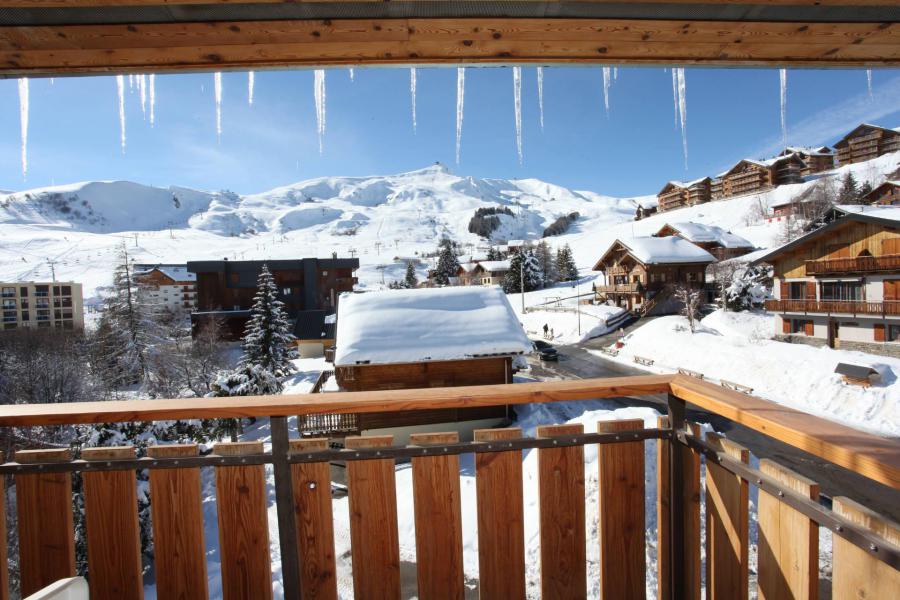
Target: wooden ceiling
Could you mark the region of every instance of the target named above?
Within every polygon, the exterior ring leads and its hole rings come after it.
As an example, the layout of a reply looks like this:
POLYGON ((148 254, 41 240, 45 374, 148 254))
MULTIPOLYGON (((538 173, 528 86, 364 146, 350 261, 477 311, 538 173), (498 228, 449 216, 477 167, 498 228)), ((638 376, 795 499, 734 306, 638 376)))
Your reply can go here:
POLYGON ((226 70, 343 65, 594 63, 617 65, 661 65, 881 67, 900 66, 900 3, 896 0, 659 0, 584 1, 490 0, 447 1, 433 0, 289 2, 261 0, 0 0, 0 77, 53 76, 72 74, 226 70))

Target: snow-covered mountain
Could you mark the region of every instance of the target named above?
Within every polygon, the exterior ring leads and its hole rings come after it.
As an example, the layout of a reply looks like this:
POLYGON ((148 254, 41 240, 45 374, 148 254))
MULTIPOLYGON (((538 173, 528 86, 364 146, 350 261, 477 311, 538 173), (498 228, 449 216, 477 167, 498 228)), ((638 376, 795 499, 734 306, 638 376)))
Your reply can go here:
MULTIPOLYGON (((138 262, 183 262, 187 260, 293 258, 306 256, 355 255, 361 259, 360 285, 375 286, 403 277, 404 260, 432 252, 441 237, 448 236, 462 243, 467 253, 483 254, 488 241, 468 231, 469 221, 478 208, 507 207, 513 215, 499 214, 500 224, 492 239, 536 239, 557 218, 577 211, 580 216, 564 235, 549 238, 552 245, 570 243, 580 269, 586 273, 614 238, 653 234, 667 221, 693 221, 720 226, 767 248, 776 242, 782 225, 759 218, 759 209, 787 201, 808 189, 812 182, 786 186, 767 192, 663 213, 634 223, 635 206, 655 206, 656 196, 616 198, 588 191, 573 190, 535 179, 483 179, 459 176, 438 164, 420 170, 389 176, 317 178, 253 195, 193 190, 179 187, 159 188, 128 182, 88 182, 0 194, 0 280, 49 279, 53 265, 57 278, 83 282, 86 298, 94 295, 97 287, 108 285, 115 257, 123 243, 138 262)), ((857 179, 877 185, 900 166, 900 152, 822 175, 837 180, 851 169, 857 179)), ((420 278, 424 276, 429 261, 420 264, 420 278)))

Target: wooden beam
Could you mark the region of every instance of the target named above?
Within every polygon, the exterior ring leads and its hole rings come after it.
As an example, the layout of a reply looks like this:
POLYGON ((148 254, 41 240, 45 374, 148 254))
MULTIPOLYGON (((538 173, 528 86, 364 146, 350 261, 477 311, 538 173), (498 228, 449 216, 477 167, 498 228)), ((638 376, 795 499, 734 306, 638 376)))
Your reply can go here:
MULTIPOLYGON (((257 4, 273 4, 310 3, 318 0, 5 0, 4 5, 11 8, 75 8, 98 7, 120 7, 125 6, 136 7, 159 6, 199 5, 257 4)), ((896 0, 718 0, 719 4, 730 5, 795 6, 889 6, 895 4, 896 0)), ((706 4, 714 3, 714 0, 647 0, 643 3, 639 0, 632 0, 632 4, 673 4, 677 5, 706 4)), ((599 4, 618 3, 622 0, 564 0, 570 3, 599 4)), ((384 0, 325 0, 331 4, 366 2, 377 3, 384 0)), ((526 2, 556 4, 563 0, 525 0, 526 2)), ((503 4, 496 2, 482 1, 486 4, 503 4)))
POLYGON ((841 424, 768 401, 717 386, 704 381, 677 374, 672 381, 672 393, 689 403, 724 417, 751 429, 896 489, 900 489, 900 445, 897 441, 866 433, 841 424))
POLYGON ((23 26, 0 27, 0 77, 121 72, 150 72, 335 66, 363 64, 570 63, 753 66, 900 66, 900 23, 803 23, 785 22, 514 18, 410 18, 404 19, 297 20, 105 25, 23 26))
POLYGON ((158 400, 109 401, 36 405, 0 405, 0 426, 13 426, 140 421, 205 418, 241 418, 306 414, 380 412, 442 408, 460 408, 589 399, 667 393, 672 375, 647 375, 618 378, 480 386, 336 393, 158 400))

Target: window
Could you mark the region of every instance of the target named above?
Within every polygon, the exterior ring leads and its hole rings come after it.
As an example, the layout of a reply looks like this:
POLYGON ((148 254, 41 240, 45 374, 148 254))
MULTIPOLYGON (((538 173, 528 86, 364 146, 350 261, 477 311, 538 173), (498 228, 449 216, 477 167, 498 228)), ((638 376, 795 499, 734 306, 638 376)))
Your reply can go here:
POLYGON ((61 292, 63 296, 71 296, 72 294, 71 286, 62 286, 61 288, 61 292))
POLYGON ((49 297, 49 285, 36 285, 35 288, 35 297, 49 297))
POLYGON ((5 298, 15 297, 15 288, 13 287, 3 287, 1 292, 0 293, 4 299, 5 298))
POLYGON ((21 299, 20 302, 21 308, 24 310, 28 308, 29 307, 29 303, 28 299, 21 299))
POLYGON ((810 320, 809 322, 801 319, 790 319, 790 334, 809 334, 809 329, 813 329, 811 328, 812 323, 810 320), (807 323, 809 323, 810 327, 807 327, 807 323))
POLYGON ((292 295, 291 294, 291 288, 289 287, 284 287, 282 290, 282 294, 286 296, 292 295))
POLYGON ((4 299, 2 303, 2 306, 4 310, 12 309, 16 309, 16 301, 14 300, 4 299))
POLYGON ((30 314, 27 312, 23 311, 21 314, 21 320, 24 321, 29 321, 30 319, 30 314))
POLYGON ((886 341, 891 342, 900 342, 900 325, 892 325, 887 325, 887 334, 886 341))
POLYGON ((862 294, 863 290, 861 282, 823 282, 821 290, 822 296, 822 300, 829 301, 863 301, 863 296, 862 294))
POLYGON ((28 297, 28 288, 26 287, 21 287, 20 290, 20 297, 24 297, 22 298, 28 297))
POLYGON ((53 288, 53 292, 54 296, 59 296, 60 294, 60 286, 54 286, 53 288))

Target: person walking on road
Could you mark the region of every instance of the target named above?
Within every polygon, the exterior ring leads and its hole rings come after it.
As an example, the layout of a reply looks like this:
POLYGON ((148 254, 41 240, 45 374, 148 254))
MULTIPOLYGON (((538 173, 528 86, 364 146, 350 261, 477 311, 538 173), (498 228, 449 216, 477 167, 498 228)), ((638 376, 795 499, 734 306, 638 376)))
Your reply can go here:
POLYGON ((548 332, 549 328, 548 324, 545 323, 543 326, 543 331, 545 340, 548 336, 548 332))

